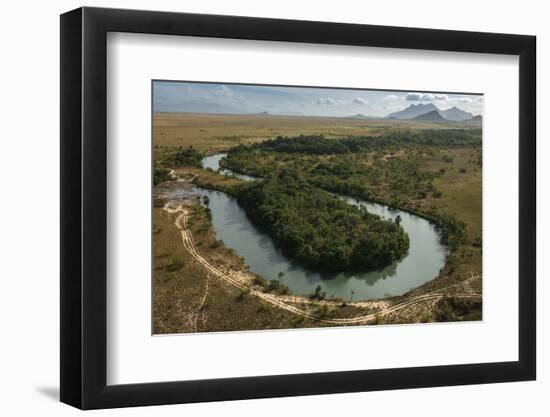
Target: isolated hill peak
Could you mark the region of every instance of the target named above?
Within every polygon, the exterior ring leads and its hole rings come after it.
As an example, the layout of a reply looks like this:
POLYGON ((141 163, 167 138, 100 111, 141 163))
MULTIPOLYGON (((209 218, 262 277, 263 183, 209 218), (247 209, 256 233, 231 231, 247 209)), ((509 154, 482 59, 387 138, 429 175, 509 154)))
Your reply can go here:
POLYGON ((446 119, 452 121, 463 121, 472 119, 474 116, 472 113, 465 111, 461 109, 456 106, 453 106, 453 107, 446 110, 440 111, 441 115, 446 119))
POLYGON ((439 112, 439 109, 433 103, 429 103, 425 104, 420 103, 418 104, 412 104, 406 108, 402 110, 388 114, 387 118, 402 119, 412 119, 423 114, 434 111, 439 112))
POLYGON ((438 110, 434 110, 427 113, 424 113, 420 115, 413 118, 413 120, 424 121, 443 122, 448 120, 442 116, 438 110))
POLYGON ((361 113, 357 113, 357 114, 350 116, 349 117, 349 118, 358 119, 371 119, 374 117, 366 115, 365 115, 361 113))

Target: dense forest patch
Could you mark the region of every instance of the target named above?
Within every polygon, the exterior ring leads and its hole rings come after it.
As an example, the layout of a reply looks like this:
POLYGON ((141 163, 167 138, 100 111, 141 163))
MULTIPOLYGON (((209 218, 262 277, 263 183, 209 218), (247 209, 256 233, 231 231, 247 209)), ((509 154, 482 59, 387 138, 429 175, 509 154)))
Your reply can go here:
POLYGON ((402 257, 408 252, 409 240, 402 227, 394 222, 383 220, 363 209, 351 206, 337 198, 285 170, 260 182, 254 183, 240 191, 237 195, 238 201, 245 209, 251 220, 265 228, 285 253, 294 259, 308 266, 328 270, 373 269, 385 266, 402 257))
POLYGON ((278 152, 322 155, 335 154, 355 153, 366 150, 374 150, 382 148, 407 146, 422 145, 452 147, 468 146, 481 144, 481 129, 452 129, 442 130, 426 129, 408 130, 392 130, 379 136, 351 137, 339 139, 329 139, 321 135, 302 135, 294 137, 287 137, 279 136, 261 143, 250 145, 255 149, 271 150, 278 152))
POLYGON ((192 147, 187 148, 180 148, 162 152, 157 154, 154 161, 153 178, 153 182, 155 186, 163 182, 168 181, 172 178, 170 174, 170 168, 187 167, 202 167, 201 163, 203 155, 192 147))
POLYGON ((167 152, 162 155, 161 162, 164 166, 168 166, 173 168, 185 166, 201 167, 201 162, 203 155, 199 152, 193 148, 189 147, 189 148, 172 151, 167 152))

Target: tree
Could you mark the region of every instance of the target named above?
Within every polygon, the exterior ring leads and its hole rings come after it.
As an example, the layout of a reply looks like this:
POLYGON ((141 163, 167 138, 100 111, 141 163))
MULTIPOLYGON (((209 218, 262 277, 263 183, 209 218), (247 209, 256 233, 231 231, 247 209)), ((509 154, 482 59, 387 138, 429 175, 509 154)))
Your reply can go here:
POLYGON ((317 285, 315 289, 315 296, 318 298, 321 293, 322 288, 321 285, 317 285))
POLYGON ((283 282, 283 279, 285 275, 285 273, 281 271, 281 272, 278 273, 278 277, 279 281, 282 285, 283 282))
POLYGON ((310 296, 311 299, 322 300, 326 298, 326 292, 324 291, 322 291, 322 287, 321 285, 317 285, 313 294, 311 295, 310 296))

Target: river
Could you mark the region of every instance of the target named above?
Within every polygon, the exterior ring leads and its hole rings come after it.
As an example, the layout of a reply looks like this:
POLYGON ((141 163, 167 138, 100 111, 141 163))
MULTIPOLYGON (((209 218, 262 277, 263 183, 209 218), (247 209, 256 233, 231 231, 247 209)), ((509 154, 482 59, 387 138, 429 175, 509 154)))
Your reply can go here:
MULTIPOLYGON (((209 204, 212 214, 212 221, 217 238, 244 258, 251 271, 260 275, 267 279, 276 279, 280 272, 284 272, 283 282, 296 294, 310 295, 319 284, 327 295, 355 301, 405 294, 409 290, 435 278, 444 266, 446 258, 446 247, 440 243, 439 235, 435 227, 425 219, 410 213, 393 209, 383 205, 348 197, 340 197, 350 204, 365 206, 369 211, 386 219, 394 219, 397 215, 401 216, 401 225, 410 238, 410 247, 407 255, 399 261, 380 270, 360 272, 356 271, 335 273, 309 270, 287 258, 275 245, 270 237, 251 223, 235 199, 222 192, 198 188, 198 192, 209 197, 209 204)), ((208 168, 249 181, 255 180, 253 177, 220 169, 219 162, 226 154, 217 154, 203 158, 203 167, 208 168)))

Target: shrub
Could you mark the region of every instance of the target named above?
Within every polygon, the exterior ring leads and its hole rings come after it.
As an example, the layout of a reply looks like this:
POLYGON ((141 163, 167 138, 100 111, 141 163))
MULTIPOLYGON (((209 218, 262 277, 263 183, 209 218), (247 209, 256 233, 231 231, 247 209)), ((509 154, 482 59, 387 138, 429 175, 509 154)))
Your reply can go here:
POLYGON ((182 258, 176 257, 178 258, 172 258, 172 263, 166 266, 165 265, 165 270, 169 271, 170 272, 174 272, 182 268, 185 264, 184 260, 182 258))
POLYGON ((290 293, 290 291, 289 287, 281 283, 277 280, 270 280, 269 283, 265 289, 266 292, 273 292, 278 294, 285 295, 290 293))
POLYGON ((237 298, 236 296, 237 301, 242 301, 249 295, 250 291, 251 290, 246 289, 245 290, 241 290, 237 296, 237 298))
POLYGON ((155 198, 153 204, 154 208, 162 208, 166 204, 166 200, 164 199, 159 198, 155 198))
POLYGON ((165 168, 161 168, 155 167, 154 169, 153 178, 153 182, 155 186, 163 182, 169 181, 171 178, 170 174, 170 170, 165 168))
POLYGON ((468 321, 481 320, 482 316, 482 305, 481 301, 466 299, 461 299, 453 297, 445 297, 437 302, 435 311, 436 321, 440 322, 451 321, 468 321))
POLYGON ((253 281, 254 284, 262 287, 266 287, 268 285, 268 281, 266 279, 259 275, 255 274, 253 281))

